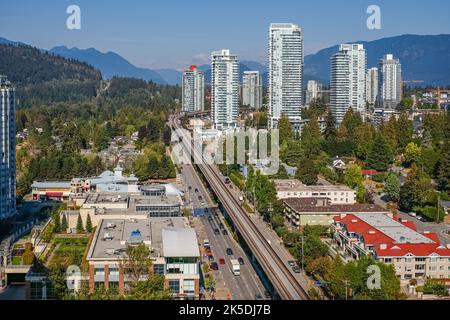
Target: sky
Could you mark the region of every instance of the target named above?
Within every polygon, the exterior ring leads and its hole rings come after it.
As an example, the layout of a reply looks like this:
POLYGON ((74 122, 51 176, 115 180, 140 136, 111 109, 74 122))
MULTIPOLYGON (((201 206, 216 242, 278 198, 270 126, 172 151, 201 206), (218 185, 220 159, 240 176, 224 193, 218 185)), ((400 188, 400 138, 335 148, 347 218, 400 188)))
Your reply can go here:
POLYGON ((64 45, 69 47, 88 48, 93 47, 103 52, 113 51, 121 55, 138 67, 181 69, 188 65, 209 63, 211 51, 226 48, 239 55, 239 59, 266 62, 268 29, 271 22, 285 22, 298 24, 303 28, 305 40, 305 55, 336 44, 361 40, 367 41, 404 34, 450 34, 450 1, 444 0, 273 0, 131 0, 124 1, 108 0, 0 0, 0 37, 22 42, 44 49, 50 49, 55 46, 64 45), (69 30, 66 26, 67 15, 66 10, 69 5, 78 5, 81 10, 81 30, 69 30), (381 30, 369 30, 365 24, 369 15, 366 11, 369 5, 378 5, 381 10, 381 30))

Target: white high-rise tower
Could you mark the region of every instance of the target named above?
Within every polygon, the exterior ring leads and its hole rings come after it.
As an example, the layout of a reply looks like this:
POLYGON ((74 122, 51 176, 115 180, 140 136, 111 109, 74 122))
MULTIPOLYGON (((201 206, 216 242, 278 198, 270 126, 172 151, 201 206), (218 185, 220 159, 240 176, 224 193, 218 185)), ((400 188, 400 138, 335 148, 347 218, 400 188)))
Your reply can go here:
POLYGON ((258 109, 262 107, 262 83, 261 76, 259 71, 245 71, 243 75, 242 88, 242 105, 250 106, 251 108, 258 109))
POLYGON ((16 212, 16 168, 15 145, 15 89, 8 80, 6 76, 0 76, 0 137, 1 147, 0 170, 0 220, 14 215, 16 212))
POLYGON ((204 76, 203 72, 199 71, 195 65, 191 65, 189 69, 183 72, 182 81, 182 111, 187 112, 204 111, 204 76))
POLYGON ((211 116, 214 127, 215 128, 220 130, 230 128, 235 128, 237 124, 239 105, 239 62, 237 56, 230 54, 230 50, 225 50, 217 51, 212 53, 211 78, 211 116))
POLYGON ((336 119, 337 124, 341 123, 345 114, 350 107, 359 112, 363 118, 366 114, 366 52, 362 44, 342 44, 337 53, 332 56, 331 61, 331 109, 336 119))
POLYGON ((380 60, 379 71, 378 106, 384 109, 395 109, 401 101, 402 97, 402 74, 401 65, 399 59, 394 59, 393 54, 387 54, 380 60))
POLYGON ((277 127, 278 122, 282 115, 286 115, 289 119, 293 126, 294 130, 299 131, 301 118, 301 108, 303 104, 303 69, 304 61, 303 38, 303 30, 297 25, 288 23, 274 23, 270 25, 269 36, 268 94, 269 102, 269 126, 272 128, 277 127))

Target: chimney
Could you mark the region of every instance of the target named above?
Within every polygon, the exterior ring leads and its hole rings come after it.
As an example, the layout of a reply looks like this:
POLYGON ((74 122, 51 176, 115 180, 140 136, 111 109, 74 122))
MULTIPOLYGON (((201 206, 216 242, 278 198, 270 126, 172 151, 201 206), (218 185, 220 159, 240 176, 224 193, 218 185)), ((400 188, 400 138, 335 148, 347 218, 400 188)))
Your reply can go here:
POLYGON ((373 234, 371 235, 375 234, 375 230, 369 230, 369 234, 373 234))
POLYGON ((387 249, 387 245, 385 244, 380 244, 380 250, 386 250, 387 249))
POLYGON ((356 223, 359 221, 356 219, 352 219, 351 221, 352 223, 356 223))

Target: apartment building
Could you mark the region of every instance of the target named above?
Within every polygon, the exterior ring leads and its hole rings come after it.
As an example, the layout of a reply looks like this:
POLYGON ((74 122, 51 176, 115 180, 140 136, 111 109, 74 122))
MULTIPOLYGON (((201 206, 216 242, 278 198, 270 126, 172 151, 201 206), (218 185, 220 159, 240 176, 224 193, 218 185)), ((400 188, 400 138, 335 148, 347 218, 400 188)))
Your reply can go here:
POLYGON ((373 106, 376 103, 378 94, 378 68, 371 68, 367 70, 366 79, 366 95, 367 103, 373 106))
POLYGON ((278 199, 297 198, 327 198, 331 204, 356 204, 356 191, 346 186, 338 185, 314 186, 307 186, 296 179, 279 179, 274 181, 278 199))
POLYGON ((359 112, 364 118, 366 115, 366 52, 362 44, 343 44, 339 46, 339 51, 332 56, 331 61, 331 94, 330 99, 331 105, 331 109, 336 119, 337 124, 341 123, 346 113, 350 107, 355 111, 359 112))
POLYGON ((333 236, 338 245, 345 249, 355 260, 365 256, 373 256, 376 260, 393 265, 398 276, 401 280, 430 278, 437 279, 450 278, 450 245, 441 244, 437 234, 428 232, 419 233, 413 221, 402 220, 392 215, 381 215, 369 213, 342 214, 335 218, 332 226, 333 236))
POLYGON ((377 215, 382 215, 389 214, 389 211, 377 205, 369 204, 332 204, 328 198, 319 198, 287 198, 282 200, 284 205, 284 214, 287 220, 293 225, 300 229, 307 225, 317 225, 330 226, 334 223, 334 218, 343 214, 354 213, 371 213, 377 215))
MULTIPOLYGON (((194 229, 190 228, 187 220, 182 217, 160 218, 150 218, 144 217, 140 219, 104 219, 100 221, 87 255, 89 267, 88 283, 91 291, 103 285, 106 289, 117 288, 120 294, 125 294, 129 286, 129 282, 133 280, 127 261, 127 247, 144 245, 148 250, 152 264, 147 275, 157 274, 165 276, 165 286, 170 289, 175 299, 199 299, 199 285, 200 277, 199 264, 200 254, 197 237, 194 229)), ((144 280, 148 277, 144 274, 140 280, 144 280)))
POLYGON ((222 130, 225 129, 236 128, 239 109, 239 61, 237 56, 230 53, 230 50, 225 49, 223 50, 213 52, 211 58, 211 117, 214 129, 222 130))
POLYGON ((380 60, 379 69, 378 107, 392 110, 396 108, 401 101, 402 97, 402 70, 399 58, 395 60, 393 54, 387 54, 380 60))
POLYGON ((262 107, 263 99, 263 94, 262 79, 259 71, 245 71, 243 75, 242 88, 242 105, 247 106, 254 109, 259 109, 262 107))
POLYGON ((10 217, 16 214, 16 165, 15 142, 16 137, 15 126, 15 89, 5 76, 0 76, 0 145, 1 149, 0 170, 0 220, 6 218, 10 217))
POLYGON ((322 84, 314 80, 309 80, 307 84, 307 88, 305 96, 305 103, 308 107, 309 106, 311 102, 319 98, 321 94, 322 90, 322 84))
POLYGON ((278 124, 279 119, 284 115, 288 117, 293 126, 294 131, 299 132, 298 126, 301 119, 301 108, 303 104, 303 84, 304 62, 304 39, 303 30, 297 25, 289 23, 271 23, 269 31, 269 44, 268 87, 269 111, 269 128, 276 128, 278 124))
POLYGON ((205 97, 204 86, 204 73, 198 69, 196 65, 191 65, 188 70, 184 70, 182 77, 182 111, 187 112, 195 112, 204 110, 204 101, 205 97))

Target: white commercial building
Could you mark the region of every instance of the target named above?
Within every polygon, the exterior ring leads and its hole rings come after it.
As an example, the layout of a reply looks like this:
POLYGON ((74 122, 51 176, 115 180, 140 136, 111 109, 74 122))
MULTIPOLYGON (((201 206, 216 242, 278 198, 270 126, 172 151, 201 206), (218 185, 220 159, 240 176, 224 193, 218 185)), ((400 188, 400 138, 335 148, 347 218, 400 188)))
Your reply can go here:
POLYGON ((263 100, 262 93, 263 95, 262 80, 259 71, 245 71, 243 75, 242 88, 242 105, 248 106, 255 109, 261 109, 263 100))
POLYGON ((350 107, 365 117, 366 113, 366 52, 362 44, 342 44, 337 53, 332 56, 331 61, 331 109, 335 117, 338 125, 342 122, 345 114, 350 107))
POLYGON ((306 105, 309 105, 313 100, 318 99, 322 90, 322 85, 316 81, 314 80, 309 80, 307 84, 307 87, 305 101, 306 105))
POLYGON ((379 83, 378 104, 380 108, 387 109, 395 109, 401 101, 402 97, 402 76, 401 65, 399 59, 394 59, 393 54, 387 54, 380 60, 379 71, 379 83))
POLYGON ((15 145, 16 134, 15 129, 15 89, 7 79, 6 76, 0 76, 0 141, 1 145, 0 180, 0 220, 14 215, 16 212, 16 168, 15 145))
POLYGON ((182 111, 189 112, 204 111, 204 75, 202 71, 199 71, 195 65, 191 65, 189 69, 183 72, 182 81, 182 111))
POLYGON ((377 100, 378 90, 378 68, 374 67, 376 68, 371 68, 367 70, 366 79, 366 95, 367 103, 374 106, 377 100))
POLYGON ((303 72, 304 66, 303 31, 298 25, 287 23, 274 23, 270 25, 269 36, 269 63, 268 70, 269 74, 268 85, 269 111, 269 126, 272 128, 277 127, 279 120, 283 114, 288 117, 295 131, 297 126, 301 119, 301 108, 303 104, 303 72))
POLYGON ((229 50, 223 49, 225 50, 217 51, 212 53, 211 78, 211 116, 214 128, 221 130, 229 128, 235 128, 237 123, 239 104, 239 62, 237 56, 230 54, 229 50))

